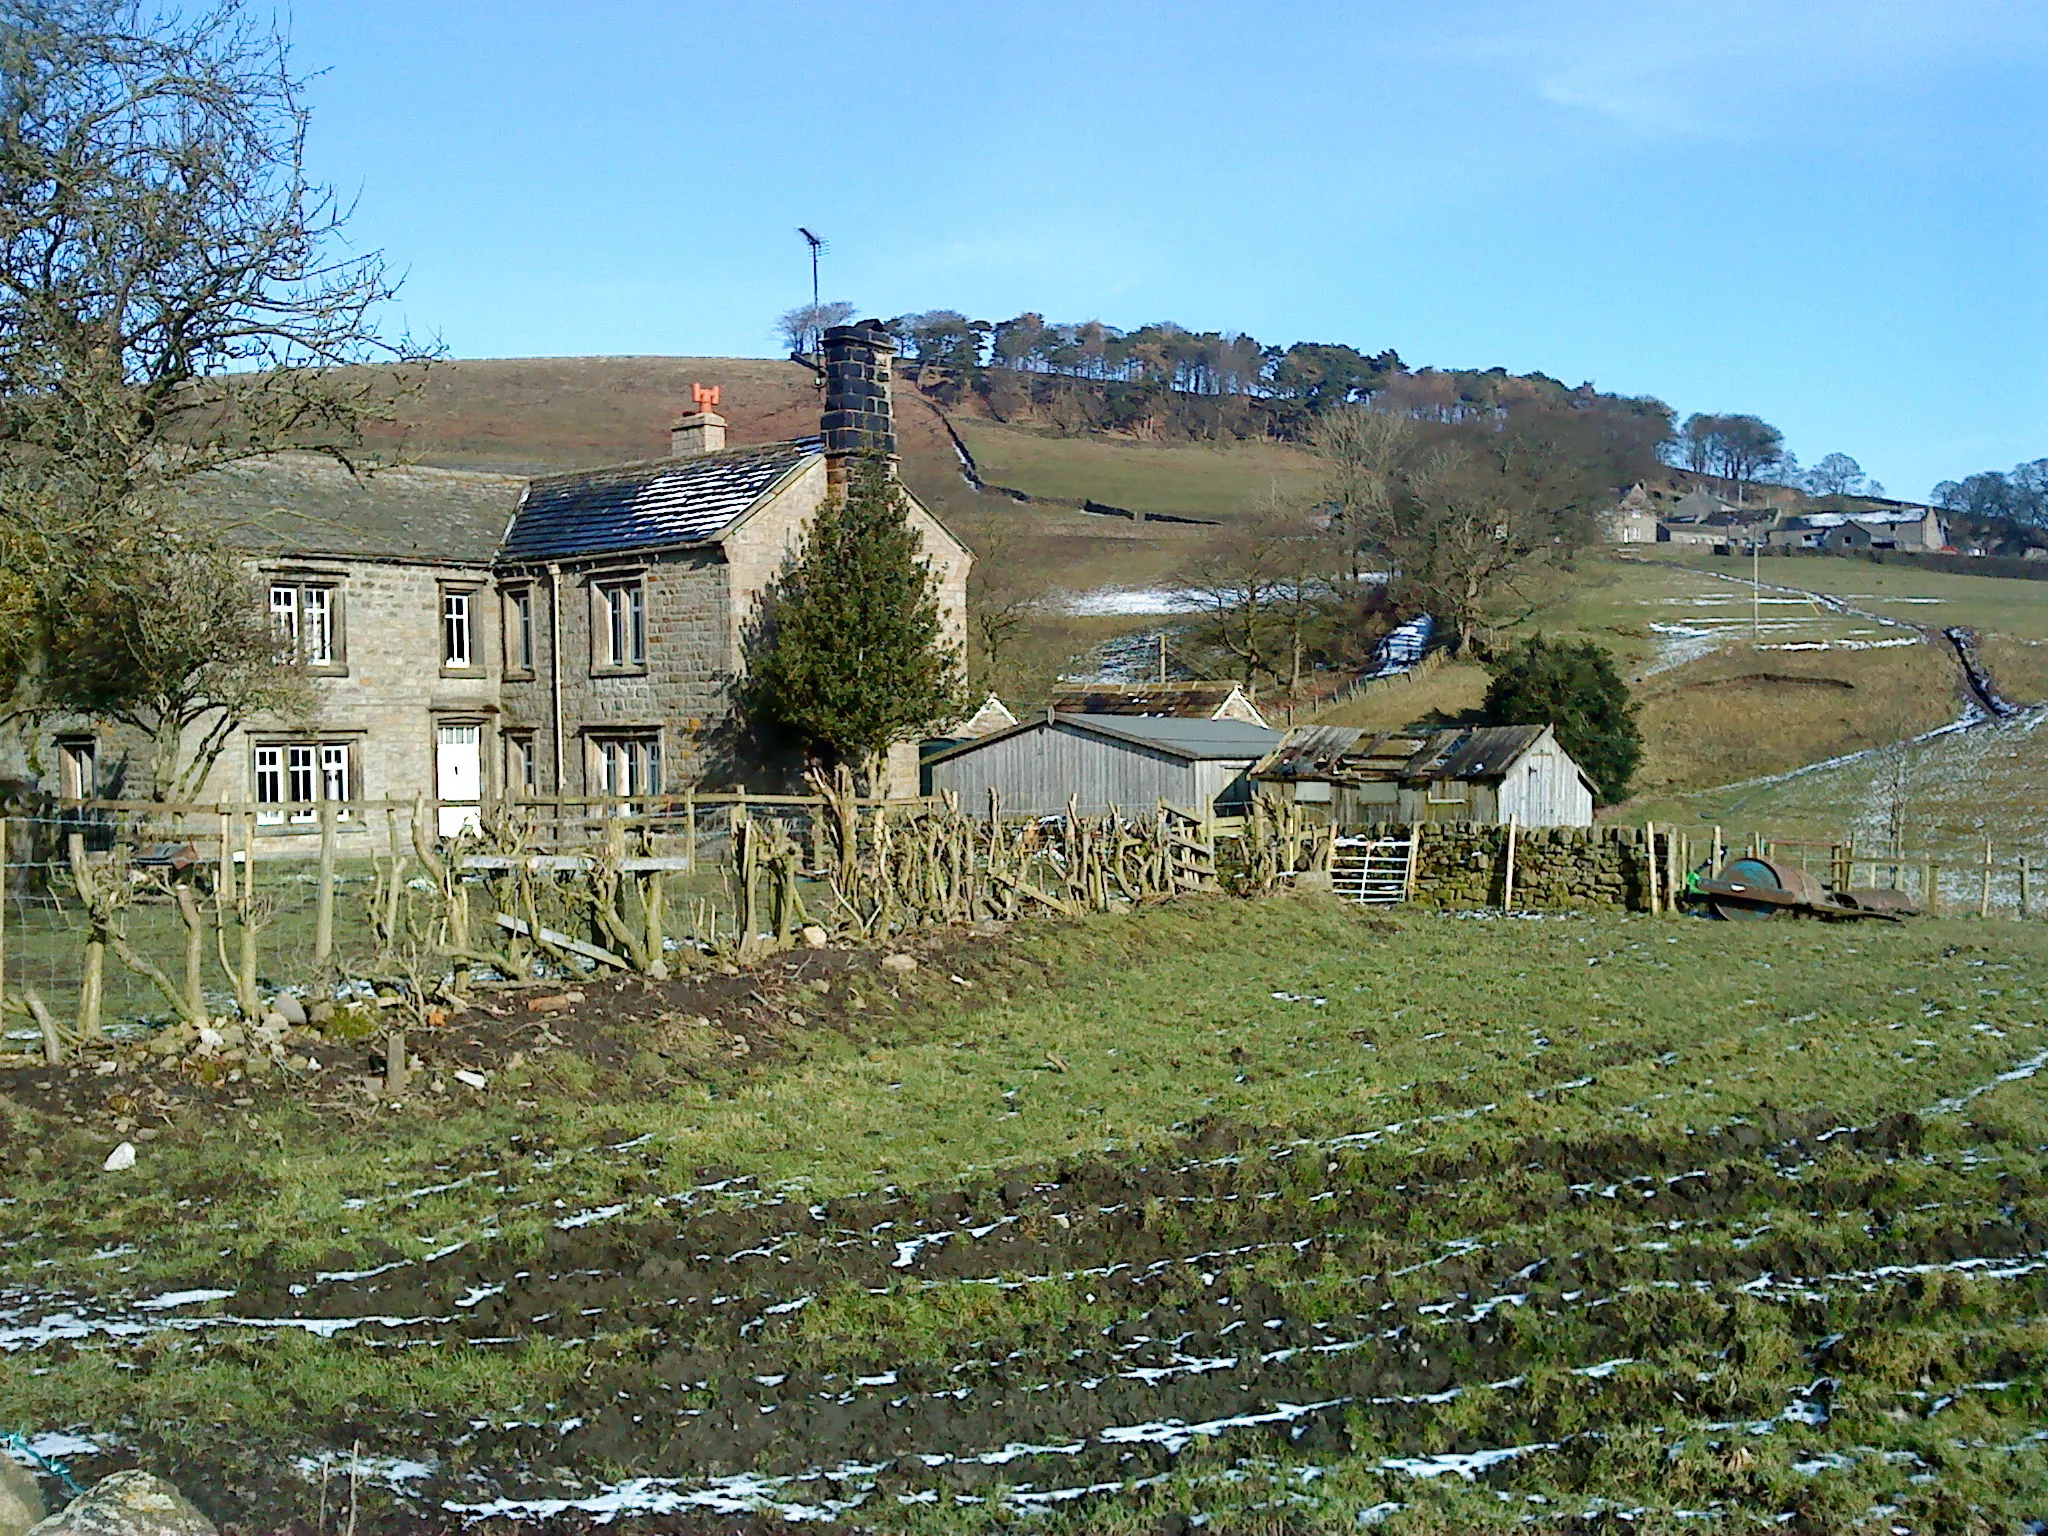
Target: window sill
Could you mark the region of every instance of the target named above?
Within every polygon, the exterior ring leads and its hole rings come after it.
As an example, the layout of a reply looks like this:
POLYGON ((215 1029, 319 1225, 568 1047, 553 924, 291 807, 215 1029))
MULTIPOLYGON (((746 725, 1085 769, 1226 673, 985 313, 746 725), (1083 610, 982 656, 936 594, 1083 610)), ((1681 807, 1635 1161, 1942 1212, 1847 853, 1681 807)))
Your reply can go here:
POLYGON ((623 666, 607 666, 593 667, 589 675, 594 679, 607 678, 644 677, 649 675, 649 667, 643 663, 623 666))
POLYGON ((502 674, 502 680, 508 682, 530 682, 538 680, 537 670, 525 668, 508 668, 502 674))
POLYGON ((443 664, 440 670, 440 675, 445 678, 469 679, 482 680, 488 676, 484 668, 475 665, 457 666, 443 664))

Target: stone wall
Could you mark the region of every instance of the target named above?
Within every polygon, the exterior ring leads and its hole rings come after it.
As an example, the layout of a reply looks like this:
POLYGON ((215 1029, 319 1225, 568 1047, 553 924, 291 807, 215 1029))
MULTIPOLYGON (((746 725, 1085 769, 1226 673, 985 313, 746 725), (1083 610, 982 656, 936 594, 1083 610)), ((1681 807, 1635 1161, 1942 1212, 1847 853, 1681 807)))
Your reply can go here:
POLYGON ((587 739, 608 732, 653 733, 661 738, 664 784, 680 787, 698 782, 708 769, 708 740, 729 717, 730 643, 727 628, 727 570, 716 549, 561 570, 555 594, 545 571, 531 581, 534 616, 533 673, 508 675, 503 685, 504 730, 531 732, 536 754, 536 789, 540 794, 595 794, 587 739), (646 663, 638 667, 610 668, 602 664, 597 646, 597 587, 601 582, 639 580, 645 597, 646 663), (562 713, 562 784, 555 784, 556 746, 552 736, 555 645, 552 615, 559 604, 562 713))
MULTIPOLYGON (((1519 909, 1648 909, 1648 861, 1642 827, 1593 826, 1516 830, 1514 906, 1519 909)), ((1477 908, 1502 904, 1507 827, 1461 823, 1433 823, 1422 829, 1414 901, 1421 905, 1449 908, 1477 908)))
MULTIPOLYGON (((315 669, 309 680, 314 704, 304 719, 257 717, 231 735, 213 770, 191 800, 207 803, 253 799, 253 748, 259 741, 333 741, 351 744, 352 798, 402 799, 435 793, 434 747, 436 723, 461 722, 488 726, 497 714, 500 635, 489 570, 476 566, 365 559, 256 562, 255 576, 332 584, 337 593, 337 653, 334 665, 315 669), (442 593, 450 587, 472 592, 472 667, 455 671, 442 666, 442 593)), ((35 778, 46 792, 57 793, 55 739, 61 736, 90 735, 97 746, 99 796, 140 800, 154 795, 147 740, 136 730, 110 722, 59 719, 45 722, 32 740, 21 738, 4 754, 9 773, 35 778)), ((489 751, 485 754, 486 787, 493 785, 489 751)), ((187 735, 188 758, 201 733, 187 735)))

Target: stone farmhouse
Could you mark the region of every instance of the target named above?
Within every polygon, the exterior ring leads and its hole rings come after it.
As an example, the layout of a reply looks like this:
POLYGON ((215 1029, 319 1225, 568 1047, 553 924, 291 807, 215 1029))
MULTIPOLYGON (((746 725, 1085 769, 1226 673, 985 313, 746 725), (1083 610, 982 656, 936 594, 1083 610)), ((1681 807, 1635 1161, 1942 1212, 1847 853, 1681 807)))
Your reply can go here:
MULTIPOLYGON (((351 473, 321 457, 283 455, 221 471, 203 491, 204 505, 248 551, 276 624, 298 644, 316 697, 306 719, 252 719, 235 732, 197 797, 207 803, 254 803, 260 824, 286 833, 317 820, 319 801, 437 799, 444 835, 474 822, 487 799, 633 795, 781 785, 788 771, 749 748, 731 697, 758 602, 828 495, 842 489, 861 453, 894 454, 891 337, 872 322, 826 332, 821 437, 729 448, 713 396, 675 424, 668 458, 534 478, 408 467, 351 473)), ((148 753, 130 730, 73 719, 0 746, 0 774, 70 799, 147 797, 148 753)), ((963 643, 970 551, 906 493, 953 644, 963 643)), ((917 744, 889 753, 889 789, 917 792, 917 744)))

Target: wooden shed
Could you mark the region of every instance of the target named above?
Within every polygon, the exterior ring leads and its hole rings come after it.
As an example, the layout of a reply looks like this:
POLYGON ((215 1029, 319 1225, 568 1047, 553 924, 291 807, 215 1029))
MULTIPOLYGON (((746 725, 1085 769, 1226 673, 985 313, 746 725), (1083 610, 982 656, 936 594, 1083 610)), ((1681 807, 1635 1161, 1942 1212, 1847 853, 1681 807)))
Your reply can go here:
POLYGON ((1395 732, 1371 733, 1342 727, 1310 726, 1293 729, 1251 772, 1260 791, 1320 809, 1342 826, 1443 821, 1501 824, 1512 818, 1524 827, 1591 825, 1595 786, 1558 743, 1549 725, 1443 729, 1426 735, 1395 732))
POLYGON ((1072 796, 1082 814, 1100 814, 1112 807, 1147 813, 1162 799, 1197 813, 1239 815, 1250 805, 1249 769, 1279 743, 1280 732, 1236 721, 1108 715, 1046 714, 979 740, 962 743, 932 756, 925 764, 929 792, 957 794, 962 810, 986 815, 992 790, 1003 813, 1046 815, 1064 813, 1072 796))

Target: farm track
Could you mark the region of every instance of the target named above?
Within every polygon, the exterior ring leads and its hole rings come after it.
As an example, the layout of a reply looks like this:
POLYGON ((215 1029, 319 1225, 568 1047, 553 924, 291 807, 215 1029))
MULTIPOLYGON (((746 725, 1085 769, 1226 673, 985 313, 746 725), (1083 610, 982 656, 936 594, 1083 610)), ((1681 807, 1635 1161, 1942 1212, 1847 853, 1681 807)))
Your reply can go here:
POLYGON ((526 1348, 541 1340, 589 1352, 582 1376, 531 1419, 311 1425, 281 1456, 362 1442, 408 1499, 506 1515, 771 1509, 812 1516, 985 1494, 1000 1482, 1027 1507, 1169 1477, 1191 1447, 1230 1458, 1375 1456, 1403 1477, 1540 1464, 1567 1483, 1605 1430, 1668 1413, 1668 1390, 1647 1385, 1682 1363, 1695 1375, 1698 1418, 1753 1434, 1813 1434, 1833 1413, 1830 1374, 1872 1347, 1872 1329, 1924 1320, 1964 1278, 1982 1315, 1958 1368, 1980 1383, 2029 1378, 2023 1332, 2048 1306, 2048 1209, 2037 1155, 1996 1148, 1964 1158, 1928 1158, 1916 1114, 1853 1127, 1826 1113, 1777 1114, 1692 1135, 1534 1139, 1463 1157, 1374 1144, 1376 1133, 1276 1146, 1219 1125, 1151 1166, 1093 1159, 930 1195, 895 1191, 810 1205, 713 1187, 670 1198, 658 1219, 609 1210, 563 1215, 538 1256, 504 1253, 489 1241, 341 1275, 244 1274, 232 1292, 201 1286, 116 1309, 0 1295, 0 1347, 61 1350, 98 1339, 136 1348, 158 1334, 301 1328, 346 1349, 526 1348), (1745 1307, 1791 1316, 1814 1358, 1794 1379, 1741 1370, 1745 1307))

